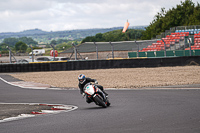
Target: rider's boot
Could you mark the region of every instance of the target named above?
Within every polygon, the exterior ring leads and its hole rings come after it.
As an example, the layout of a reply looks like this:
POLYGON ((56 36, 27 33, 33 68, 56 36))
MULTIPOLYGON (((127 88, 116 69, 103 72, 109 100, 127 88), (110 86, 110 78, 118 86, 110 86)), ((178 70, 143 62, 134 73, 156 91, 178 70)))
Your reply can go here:
POLYGON ((86 101, 89 105, 92 101, 92 100, 86 96, 86 101))

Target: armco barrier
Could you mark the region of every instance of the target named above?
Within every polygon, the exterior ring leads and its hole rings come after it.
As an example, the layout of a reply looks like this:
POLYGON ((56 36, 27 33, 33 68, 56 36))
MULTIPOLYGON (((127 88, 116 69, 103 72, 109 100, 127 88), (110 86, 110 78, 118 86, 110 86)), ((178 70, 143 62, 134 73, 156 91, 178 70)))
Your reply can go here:
POLYGON ((175 66, 195 65, 200 65, 200 56, 183 56, 181 57, 177 57, 157 58, 145 58, 125 59, 121 59, 101 60, 96 60, 78 61, 58 62, 39 63, 21 64, 1 64, 0 67, 0 71, 1 73, 14 72, 30 72, 49 71, 62 71, 77 70, 81 70, 100 69, 119 68, 129 68, 148 67, 156 67, 175 66))
POLYGON ((175 55, 174 56, 174 51, 166 51, 166 55, 169 57, 174 57, 175 55))
MULTIPOLYGON (((190 56, 190 50, 179 50, 171 51, 173 50, 170 50, 166 51, 166 57, 179 57, 186 56, 190 56)), ((157 57, 165 57, 165 55, 164 51, 149 51, 147 52, 139 52, 139 57, 145 57, 150 58, 154 57, 152 58, 157 57)), ((191 50, 191 56, 199 56, 200 54, 200 50, 191 50)), ((128 52, 128 57, 131 58, 137 58, 137 52, 128 52)))
POLYGON ((155 52, 153 51, 149 52, 147 52, 147 57, 155 57, 155 52))
POLYGON ((139 52, 139 57, 146 57, 146 52, 139 52))
POLYGON ((200 54, 200 50, 194 50, 194 56, 199 56, 200 54))
POLYGON ((165 56, 164 51, 156 51, 156 57, 164 57, 165 56))
POLYGON ((185 51, 181 50, 177 50, 176 52, 175 50, 175 56, 185 56, 185 51))

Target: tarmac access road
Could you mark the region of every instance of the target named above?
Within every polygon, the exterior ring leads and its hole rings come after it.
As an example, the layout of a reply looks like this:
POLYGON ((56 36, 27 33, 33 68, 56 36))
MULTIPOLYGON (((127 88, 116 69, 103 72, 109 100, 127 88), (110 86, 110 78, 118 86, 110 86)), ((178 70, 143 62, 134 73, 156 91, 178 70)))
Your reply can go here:
POLYGON ((92 132, 101 133, 103 132, 108 133, 120 133, 124 132, 147 133, 151 132, 156 133, 200 133, 200 91, 198 88, 194 89, 180 89, 176 88, 175 90, 171 89, 163 89, 133 90, 107 90, 110 98, 111 106, 105 109, 97 106, 93 103, 87 104, 80 94, 78 90, 55 90, 45 89, 41 90, 35 89, 26 89, 12 86, 0 80, 0 103, 43 103, 56 104, 73 105, 79 108, 73 111, 60 113, 51 115, 38 115, 34 117, 12 121, 4 122, 0 122, 0 132, 3 133, 38 133, 36 132, 44 133, 59 133, 63 132, 72 133, 94 133, 92 132))

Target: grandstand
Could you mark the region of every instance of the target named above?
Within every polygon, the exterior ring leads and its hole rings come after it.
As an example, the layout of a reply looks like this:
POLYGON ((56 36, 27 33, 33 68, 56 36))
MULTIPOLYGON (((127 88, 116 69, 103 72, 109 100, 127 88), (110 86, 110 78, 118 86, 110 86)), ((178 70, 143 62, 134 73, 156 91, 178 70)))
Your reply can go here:
POLYGON ((166 49, 168 49, 172 50, 173 47, 173 50, 180 49, 182 45, 183 47, 184 43, 180 41, 184 41, 185 37, 188 36, 189 36, 189 32, 177 32, 175 33, 171 33, 171 35, 167 35, 166 37, 161 39, 162 40, 159 40, 155 43, 153 43, 145 48, 144 48, 139 52, 152 51, 160 51, 165 49, 165 43, 166 45, 166 49), (177 43, 179 43, 179 48, 177 48, 177 43))
POLYGON ((191 38, 193 41, 190 43, 195 46, 191 46, 191 50, 193 50, 200 49, 200 26, 198 25, 196 26, 180 26, 171 28, 170 31, 171 32, 167 31, 165 32, 169 35, 164 36, 164 38, 162 38, 155 43, 153 43, 145 48, 144 48, 139 52, 156 51, 161 51, 165 50, 165 46, 166 46, 166 50, 190 50, 190 48, 185 48, 188 47, 189 47, 189 45, 187 41, 187 38, 191 38), (193 28, 194 29, 189 29, 189 28, 193 28), (174 29, 176 30, 173 30, 174 29))

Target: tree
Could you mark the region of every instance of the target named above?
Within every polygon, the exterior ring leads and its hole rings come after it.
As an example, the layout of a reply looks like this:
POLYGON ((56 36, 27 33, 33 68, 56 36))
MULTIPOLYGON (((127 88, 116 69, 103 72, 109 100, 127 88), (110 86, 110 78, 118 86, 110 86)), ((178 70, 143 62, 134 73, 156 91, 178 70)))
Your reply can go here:
POLYGON ((9 46, 9 45, 5 43, 1 43, 0 46, 0 48, 1 54, 8 53, 8 49, 5 47, 9 46))
POLYGON ((29 37, 22 37, 17 40, 20 41, 21 41, 27 44, 28 45, 36 46, 38 43, 31 38, 29 37))
POLYGON ((5 38, 3 41, 3 43, 9 44, 11 46, 15 46, 16 43, 20 41, 21 41, 27 44, 27 45, 31 45, 36 46, 38 43, 31 38, 26 37, 22 37, 20 38, 5 38))
POLYGON ((72 42, 68 42, 68 43, 63 42, 63 43, 56 45, 56 49, 59 50, 65 50, 72 47, 71 43, 72 45, 72 42))
POLYGON ((103 34, 101 33, 97 33, 95 36, 96 39, 94 39, 98 42, 102 41, 103 39, 103 34))
POLYGON ((50 44, 55 45, 57 44, 56 40, 52 40, 50 43, 50 44))
POLYGON ((18 39, 14 38, 5 38, 3 41, 3 43, 5 43, 11 46, 14 46, 18 41, 18 39))
POLYGON ((23 43, 25 42, 20 41, 16 43, 15 46, 15 51, 18 52, 22 52, 22 53, 26 52, 27 48, 28 48, 27 44, 23 43))
POLYGON ((0 46, 0 51, 5 50, 8 45, 9 44, 3 43, 1 43, 0 46))
POLYGON ((28 47, 27 44, 23 43, 22 43, 20 47, 20 51, 23 53, 25 53, 28 47))
POLYGON ((133 29, 128 29, 126 33, 122 33, 122 30, 116 30, 108 32, 101 34, 103 33, 99 33, 94 36, 90 36, 85 38, 85 39, 82 40, 82 43, 87 42, 106 42, 113 41, 111 42, 120 41, 129 41, 137 39, 140 39, 142 35, 142 32, 145 30, 133 29))

